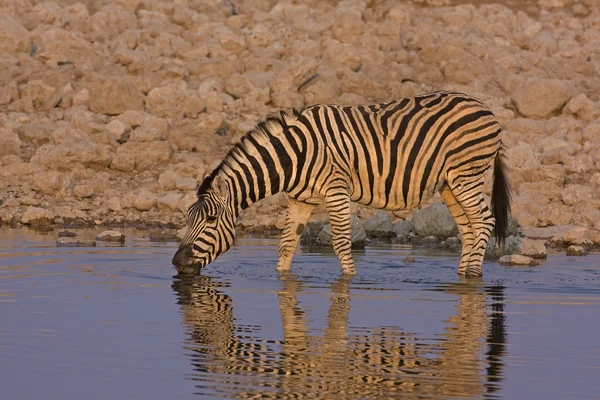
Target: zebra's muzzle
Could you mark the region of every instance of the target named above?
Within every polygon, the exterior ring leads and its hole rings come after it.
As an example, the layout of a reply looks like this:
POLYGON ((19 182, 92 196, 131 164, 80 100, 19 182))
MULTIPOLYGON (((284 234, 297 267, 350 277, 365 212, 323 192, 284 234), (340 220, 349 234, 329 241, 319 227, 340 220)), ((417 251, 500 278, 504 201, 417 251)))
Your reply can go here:
POLYGON ((200 270, 203 266, 203 261, 195 259, 192 252, 192 244, 190 244, 179 248, 172 259, 172 263, 177 271, 181 274, 198 274, 200 270))

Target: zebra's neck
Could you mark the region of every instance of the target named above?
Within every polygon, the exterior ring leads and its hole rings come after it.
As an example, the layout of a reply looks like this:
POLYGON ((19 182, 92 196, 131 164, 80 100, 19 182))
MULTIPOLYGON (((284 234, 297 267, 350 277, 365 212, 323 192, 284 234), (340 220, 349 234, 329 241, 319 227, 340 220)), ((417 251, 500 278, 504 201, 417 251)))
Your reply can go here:
POLYGON ((230 196, 230 205, 236 216, 242 211, 254 203, 262 199, 285 190, 289 187, 296 162, 284 137, 284 130, 288 128, 286 120, 289 116, 282 114, 282 118, 271 118, 261 123, 253 130, 244 136, 241 141, 232 148, 219 166, 211 174, 213 181, 219 180, 227 182, 230 196))

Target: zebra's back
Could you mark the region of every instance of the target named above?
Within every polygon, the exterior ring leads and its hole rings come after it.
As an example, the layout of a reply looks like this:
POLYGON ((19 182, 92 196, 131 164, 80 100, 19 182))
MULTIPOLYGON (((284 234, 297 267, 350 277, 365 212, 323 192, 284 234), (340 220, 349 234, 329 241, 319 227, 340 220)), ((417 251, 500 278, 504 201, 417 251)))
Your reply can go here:
MULTIPOLYGON (((413 208, 424 202, 443 186, 452 171, 466 168, 476 175, 487 169, 501 145, 499 125, 492 112, 480 101, 463 93, 445 92, 437 92, 376 105, 353 106, 317 105, 304 110, 297 121, 312 131, 312 137, 321 142, 325 155, 316 158, 316 162, 327 163, 348 177, 350 194, 353 201, 379 208, 393 210, 413 208)), ((312 166, 312 171, 328 171, 324 166, 312 166)))

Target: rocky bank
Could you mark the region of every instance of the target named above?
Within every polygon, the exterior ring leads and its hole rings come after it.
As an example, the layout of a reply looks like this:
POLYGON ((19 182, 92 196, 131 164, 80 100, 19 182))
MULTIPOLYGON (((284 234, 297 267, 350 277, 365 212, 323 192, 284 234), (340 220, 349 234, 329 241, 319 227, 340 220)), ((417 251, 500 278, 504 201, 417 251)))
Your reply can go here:
MULTIPOLYGON (((506 5, 435 0, 403 2, 393 0, 293 1, 255 0, 177 0, 58 1, 0 0, 0 223, 16 225, 131 225, 185 226, 185 211, 194 198, 194 188, 241 136, 271 112, 319 103, 354 104, 383 101, 445 88, 473 94, 488 104, 502 123, 514 190, 513 215, 522 229, 514 235, 530 235, 564 244, 600 245, 600 7, 596 0, 504 1, 506 5)), ((240 230, 248 232, 275 232, 283 227, 286 197, 279 195, 256 204, 241 215, 240 230)), ((368 227, 374 237, 404 236, 406 240, 420 237, 427 221, 412 222, 415 209, 377 217, 368 227)), ((378 211, 356 206, 353 211, 365 222, 378 211)), ((445 232, 433 237, 443 241, 455 234, 451 225, 445 232)), ((323 209, 313 219, 324 219, 323 209)))

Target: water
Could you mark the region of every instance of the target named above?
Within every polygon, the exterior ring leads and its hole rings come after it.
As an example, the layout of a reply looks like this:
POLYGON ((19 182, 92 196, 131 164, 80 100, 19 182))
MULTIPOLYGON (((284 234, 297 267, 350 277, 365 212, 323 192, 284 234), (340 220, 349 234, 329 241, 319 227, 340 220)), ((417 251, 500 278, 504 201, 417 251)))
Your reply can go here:
POLYGON ((140 233, 129 232, 126 247, 54 248, 55 234, 44 235, 24 230, 0 230, 0 399, 110 399, 334 398, 347 399, 422 398, 575 399, 600 398, 600 321, 600 257, 595 255, 579 258, 556 255, 539 267, 505 267, 489 262, 484 267, 485 279, 461 281, 454 272, 458 261, 456 254, 421 251, 399 246, 375 247, 356 255, 358 275, 352 281, 342 277, 334 254, 298 253, 291 275, 276 274, 276 241, 245 239, 204 271, 204 275, 188 279, 174 279, 170 260, 176 244, 149 243, 140 233), (417 259, 413 264, 401 261, 409 255, 417 259))

